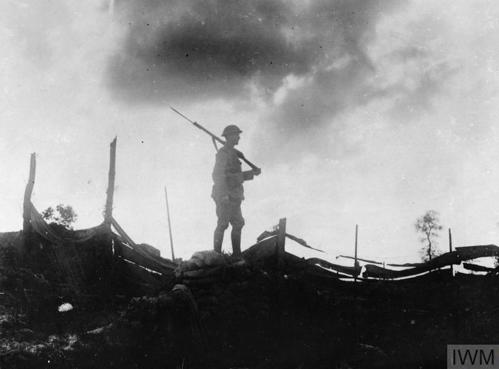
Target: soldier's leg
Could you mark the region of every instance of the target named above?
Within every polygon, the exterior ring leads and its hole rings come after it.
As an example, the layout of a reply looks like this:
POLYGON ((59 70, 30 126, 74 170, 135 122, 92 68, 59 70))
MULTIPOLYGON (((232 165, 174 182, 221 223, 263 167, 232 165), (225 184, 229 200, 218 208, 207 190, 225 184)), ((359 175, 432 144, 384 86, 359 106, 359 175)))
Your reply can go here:
POLYGON ((217 219, 217 224, 216 228, 214 232, 214 251, 221 253, 223 241, 224 233, 228 227, 229 223, 229 213, 228 204, 224 203, 216 202, 216 212, 218 220, 217 219))
POLYGON ((233 251, 233 255, 239 257, 241 256, 241 237, 242 229, 245 223, 242 215, 241 208, 241 201, 231 201, 231 206, 230 210, 231 210, 230 222, 232 226, 231 237, 233 251))
POLYGON ((240 257, 241 255, 241 232, 242 234, 241 228, 237 229, 236 228, 232 228, 231 235, 231 239, 233 252, 233 256, 240 257))

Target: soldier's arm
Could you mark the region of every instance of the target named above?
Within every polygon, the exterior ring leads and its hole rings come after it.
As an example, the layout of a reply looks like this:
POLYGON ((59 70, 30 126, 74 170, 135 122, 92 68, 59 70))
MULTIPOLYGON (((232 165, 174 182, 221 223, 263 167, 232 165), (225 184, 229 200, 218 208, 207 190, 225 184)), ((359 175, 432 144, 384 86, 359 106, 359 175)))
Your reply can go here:
POLYGON ((254 172, 253 170, 250 170, 242 172, 244 181, 253 180, 254 176, 254 172))
POLYGON ((254 177, 254 171, 252 170, 242 172, 238 173, 226 173, 226 178, 229 183, 240 184, 241 184, 245 181, 252 180, 254 177))

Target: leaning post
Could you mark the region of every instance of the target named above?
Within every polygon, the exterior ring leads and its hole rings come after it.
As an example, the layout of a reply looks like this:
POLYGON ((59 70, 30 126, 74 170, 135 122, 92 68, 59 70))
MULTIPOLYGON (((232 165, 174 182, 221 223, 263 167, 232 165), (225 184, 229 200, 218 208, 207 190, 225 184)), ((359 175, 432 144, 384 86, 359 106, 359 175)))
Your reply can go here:
POLYGON ((167 214, 168 226, 170 243, 171 249, 172 260, 174 263, 175 259, 174 248, 172 233, 172 230, 170 214, 168 196, 167 189, 166 185, 164 189, 165 193, 165 195, 167 214))

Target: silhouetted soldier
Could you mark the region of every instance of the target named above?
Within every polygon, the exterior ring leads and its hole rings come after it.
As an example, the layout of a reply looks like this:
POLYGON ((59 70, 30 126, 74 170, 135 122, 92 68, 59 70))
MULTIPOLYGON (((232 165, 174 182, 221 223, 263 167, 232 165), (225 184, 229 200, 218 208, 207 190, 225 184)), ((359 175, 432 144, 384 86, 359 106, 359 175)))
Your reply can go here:
POLYGON ((244 197, 243 181, 252 180, 254 176, 261 174, 259 169, 250 170, 242 172, 241 163, 234 148, 239 142, 241 130, 236 125, 229 125, 224 130, 222 134, 226 140, 224 146, 217 152, 215 165, 212 176, 214 183, 212 193, 212 197, 216 204, 216 213, 218 218, 217 225, 214 234, 214 251, 221 252, 224 234, 230 222, 232 227, 231 236, 233 256, 241 256, 241 231, 244 224, 244 219, 241 212, 241 203, 244 197))

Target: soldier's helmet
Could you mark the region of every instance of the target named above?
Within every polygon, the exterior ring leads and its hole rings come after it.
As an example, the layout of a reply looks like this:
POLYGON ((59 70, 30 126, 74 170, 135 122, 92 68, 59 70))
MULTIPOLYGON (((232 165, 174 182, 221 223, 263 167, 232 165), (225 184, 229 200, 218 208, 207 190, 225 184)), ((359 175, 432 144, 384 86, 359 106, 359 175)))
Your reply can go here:
POLYGON ((241 131, 236 125, 228 125, 223 131, 222 136, 225 137, 226 137, 233 134, 238 134, 242 133, 242 129, 241 131))

